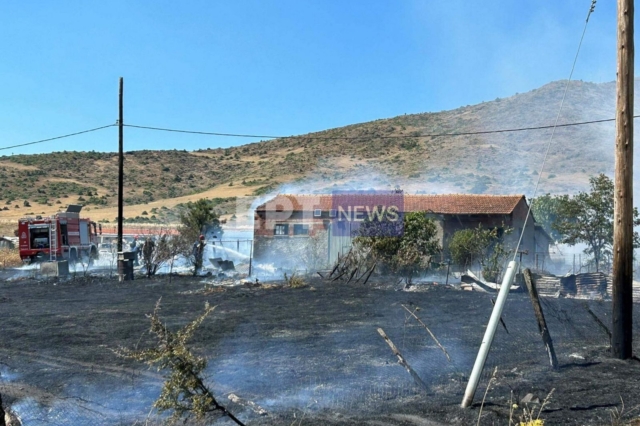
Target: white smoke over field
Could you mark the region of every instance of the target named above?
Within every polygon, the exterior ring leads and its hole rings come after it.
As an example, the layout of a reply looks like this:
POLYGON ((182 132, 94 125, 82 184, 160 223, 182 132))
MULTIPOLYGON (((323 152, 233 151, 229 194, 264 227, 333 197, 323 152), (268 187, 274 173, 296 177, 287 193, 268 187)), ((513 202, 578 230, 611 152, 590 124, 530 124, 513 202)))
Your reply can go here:
MULTIPOLYGON (((386 400, 393 400, 419 397, 422 392, 403 368, 393 361, 393 356, 373 328, 351 324, 346 330, 338 325, 323 327, 318 330, 294 329, 273 330, 267 333, 271 336, 267 341, 263 339, 247 340, 242 337, 244 333, 266 332, 258 326, 258 330, 243 330, 256 325, 241 326, 233 333, 237 336, 224 339, 218 346, 218 354, 210 359, 207 374, 218 391, 222 393, 230 389, 235 393, 251 400, 271 412, 337 410, 370 410, 386 400), (324 353, 322 364, 317 360, 320 353, 324 353)), ((411 329, 412 341, 399 339, 396 343, 402 346, 402 351, 424 381, 430 385, 439 384, 444 376, 460 368, 447 363, 444 355, 429 348, 426 355, 422 337, 416 340, 417 329, 411 329)), ((453 351, 457 345, 447 338, 443 343, 453 351)), ((454 353, 456 357, 466 354, 461 351, 454 353)), ((465 364, 459 357, 453 362, 465 364)))
POLYGON ((24 426, 48 426, 53 424, 57 426, 69 426, 86 425, 109 426, 125 424, 135 424, 143 419, 144 413, 148 413, 147 420, 160 423, 168 416, 161 416, 154 410, 148 410, 159 395, 159 383, 145 383, 138 381, 133 384, 93 384, 81 378, 76 378, 69 381, 61 391, 56 394, 56 399, 49 401, 41 401, 31 397, 23 398, 10 407, 20 418, 24 426))

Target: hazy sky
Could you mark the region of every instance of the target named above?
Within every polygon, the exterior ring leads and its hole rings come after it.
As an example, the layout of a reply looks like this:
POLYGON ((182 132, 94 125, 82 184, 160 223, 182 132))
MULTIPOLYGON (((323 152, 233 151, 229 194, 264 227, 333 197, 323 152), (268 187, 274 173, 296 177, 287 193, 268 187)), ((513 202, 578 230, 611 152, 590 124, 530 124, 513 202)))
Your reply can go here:
MULTIPOLYGON (((285 135, 299 134, 408 113, 441 111, 528 91, 554 80, 567 79, 591 0, 486 0, 478 3, 466 0, 393 0, 161 1, 35 1, 25 2, 0 2, 0 148, 114 123, 117 118, 118 77, 125 78, 125 123, 218 132, 285 135)), ((590 21, 574 78, 597 82, 615 80, 616 38, 616 2, 600 0, 590 21)), ((160 133, 125 128, 125 149, 194 149, 244 144, 253 140, 160 133)), ((117 127, 98 132, 33 146, 0 151, 0 155, 71 150, 117 151, 117 127)))

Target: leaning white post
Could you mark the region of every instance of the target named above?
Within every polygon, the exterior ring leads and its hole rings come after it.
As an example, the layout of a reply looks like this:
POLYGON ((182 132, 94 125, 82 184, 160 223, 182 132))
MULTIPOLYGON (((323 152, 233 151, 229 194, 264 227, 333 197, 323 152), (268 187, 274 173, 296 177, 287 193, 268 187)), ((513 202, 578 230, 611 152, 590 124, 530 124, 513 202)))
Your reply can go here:
POLYGON ((517 262, 511 261, 504 276, 500 290, 493 310, 486 329, 476 360, 460 407, 465 408, 471 405, 489 351, 511 286, 517 270, 517 262))

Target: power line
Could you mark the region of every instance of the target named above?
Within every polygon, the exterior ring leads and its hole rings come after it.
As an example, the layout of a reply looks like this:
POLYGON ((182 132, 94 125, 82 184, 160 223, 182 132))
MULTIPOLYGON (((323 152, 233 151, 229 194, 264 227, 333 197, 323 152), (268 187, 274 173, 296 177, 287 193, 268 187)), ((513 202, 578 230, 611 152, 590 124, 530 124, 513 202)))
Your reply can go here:
MULTIPOLYGON (((373 138, 384 139, 397 139, 429 137, 464 136, 527 131, 537 130, 552 129, 559 127, 567 127, 609 122, 615 121, 615 117, 611 119, 605 119, 550 125, 492 130, 464 132, 458 132, 431 134, 411 135, 376 136, 373 138)), ((347 136, 343 137, 335 136, 285 136, 267 135, 245 134, 224 133, 165 128, 127 124, 122 126, 148 130, 214 136, 249 138, 282 139, 304 139, 331 140, 353 140, 366 138, 362 136, 347 136)), ((635 115, 634 118, 640 117, 640 115, 635 115)))
MULTIPOLYGON (((589 18, 595 9, 596 0, 592 0, 589 12, 588 13, 572 65, 570 73, 564 88, 563 94, 557 113, 553 129, 549 138, 538 175, 535 187, 533 192, 532 199, 534 199, 537 194, 542 175, 550 149, 556 129, 556 128, 561 126, 558 123, 565 101, 569 86, 572 78, 589 22, 589 18)), ((514 254, 513 261, 515 262, 525 232, 523 227, 518 240, 514 254)), ((532 207, 532 203, 529 203, 524 223, 526 224, 531 214, 532 207)))
POLYGON ((42 143, 55 140, 66 138, 78 135, 92 132, 104 129, 110 127, 115 126, 115 124, 111 124, 109 125, 103 126, 91 129, 81 131, 73 133, 40 140, 26 143, 20 144, 4 147, 0 147, 0 150, 7 150, 13 148, 31 145, 42 143))
MULTIPOLYGON (((615 117, 611 119, 603 119, 550 125, 503 129, 480 131, 443 133, 414 135, 375 136, 374 138, 383 139, 399 139, 429 137, 449 137, 504 133, 553 129, 559 127, 567 127, 602 123, 615 121, 615 117)), ((123 124, 124 127, 138 128, 138 129, 211 136, 250 138, 281 139, 298 139, 327 140, 360 140, 367 137, 361 136, 347 136, 343 137, 335 136, 288 136, 241 134, 212 132, 178 129, 156 127, 127 124, 123 124)), ((47 142, 92 132, 115 126, 118 124, 108 125, 64 135, 54 137, 26 143, 13 145, 5 147, 0 147, 0 150, 4 150, 47 142)), ((633 118, 640 118, 640 115, 634 115, 633 118)))

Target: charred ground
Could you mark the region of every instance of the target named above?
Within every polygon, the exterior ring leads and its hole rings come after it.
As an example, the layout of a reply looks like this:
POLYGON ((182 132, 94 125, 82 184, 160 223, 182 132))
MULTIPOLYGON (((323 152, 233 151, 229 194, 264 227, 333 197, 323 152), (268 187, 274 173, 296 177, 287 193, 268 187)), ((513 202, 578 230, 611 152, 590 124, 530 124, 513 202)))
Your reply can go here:
MULTIPOLYGON (((337 425, 341 424, 390 425, 468 424, 477 420, 480 402, 493 368, 498 366, 497 379, 487 396, 481 424, 508 424, 510 405, 531 392, 541 400, 554 388, 554 394, 540 416, 549 424, 611 424, 611 411, 621 410, 621 398, 627 410, 640 405, 640 362, 611 360, 608 355, 608 338, 586 311, 584 300, 546 298, 543 305, 561 366, 558 371, 551 371, 526 294, 511 294, 503 317, 509 333, 500 328, 472 408, 465 410, 459 408, 466 381, 491 309, 490 295, 463 291, 440 285, 421 285, 417 291, 404 291, 380 278, 368 286, 335 284, 314 279, 306 287, 293 289, 277 284, 273 286, 210 288, 203 294, 203 279, 183 277, 143 279, 121 284, 107 278, 89 277, 66 282, 12 281, 0 283, 0 311, 2 315, 2 344, 0 348, 0 390, 4 401, 17 409, 30 424, 108 424, 131 424, 146 417, 151 402, 157 397, 162 381, 161 374, 117 357, 110 349, 145 346, 151 342, 146 315, 162 297, 161 316, 171 328, 181 327, 203 310, 205 300, 218 307, 202 325, 192 342, 195 351, 209 358, 208 381, 222 402, 232 392, 269 410, 268 416, 259 416, 229 401, 229 407, 250 425, 337 425), (375 330, 381 326, 429 387, 427 395, 420 391, 375 330), (415 309, 451 355, 451 364, 419 324, 408 318, 402 304, 415 309)), ((588 306, 607 324, 611 307, 607 302, 588 301, 588 306)), ((514 420, 523 411, 515 409, 514 420)))

